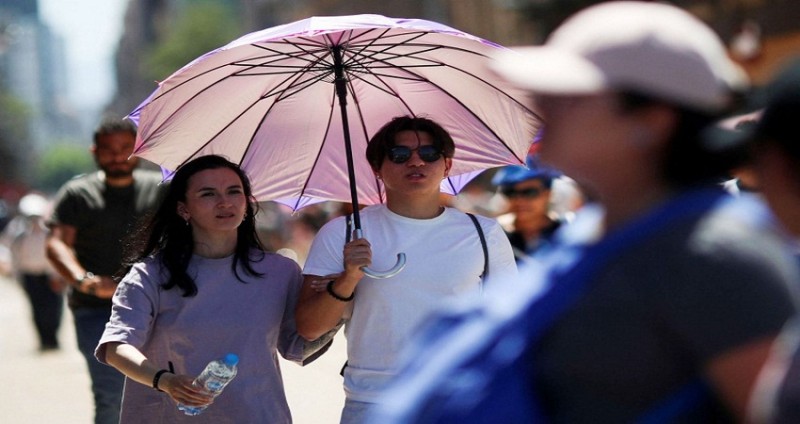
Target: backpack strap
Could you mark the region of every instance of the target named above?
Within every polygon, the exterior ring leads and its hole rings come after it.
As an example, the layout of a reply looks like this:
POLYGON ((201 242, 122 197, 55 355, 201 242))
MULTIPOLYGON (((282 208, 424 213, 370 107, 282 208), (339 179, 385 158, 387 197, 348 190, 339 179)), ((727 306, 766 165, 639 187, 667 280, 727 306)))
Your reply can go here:
POLYGON ((349 243, 351 241, 352 233, 352 214, 348 214, 346 217, 346 234, 345 243, 349 243))
MULTIPOLYGON (((346 234, 345 243, 350 243, 352 236, 352 214, 348 214, 345 219, 346 223, 346 234)), ((339 374, 340 376, 344 377, 345 370, 348 366, 349 361, 345 361, 345 362, 341 368, 339 374)))
POLYGON ((481 279, 485 281, 485 277, 488 275, 489 269, 489 260, 487 243, 485 237, 483 230, 477 218, 471 213, 465 213, 469 216, 476 228, 482 246, 484 259, 484 267, 483 271, 481 275, 481 279))

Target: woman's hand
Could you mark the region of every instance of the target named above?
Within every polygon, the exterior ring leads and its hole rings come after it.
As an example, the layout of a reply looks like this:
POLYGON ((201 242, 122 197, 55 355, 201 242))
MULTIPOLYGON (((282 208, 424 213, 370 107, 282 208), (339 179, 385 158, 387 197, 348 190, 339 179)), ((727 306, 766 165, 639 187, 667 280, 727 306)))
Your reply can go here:
POLYGON ((189 406, 203 406, 211 404, 213 401, 213 395, 204 388, 197 386, 193 384, 194 378, 186 375, 178 375, 169 373, 165 373, 159 380, 158 388, 168 394, 175 402, 189 406))

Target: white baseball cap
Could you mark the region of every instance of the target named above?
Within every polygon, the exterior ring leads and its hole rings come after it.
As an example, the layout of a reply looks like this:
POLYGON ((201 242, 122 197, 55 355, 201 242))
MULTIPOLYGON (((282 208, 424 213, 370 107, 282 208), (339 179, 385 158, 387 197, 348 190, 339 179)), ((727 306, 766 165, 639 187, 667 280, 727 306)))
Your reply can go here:
POLYGON ((734 92, 745 91, 749 85, 746 75, 729 57, 721 40, 707 25, 686 11, 666 4, 634 1, 616 1, 603 3, 586 8, 569 18, 551 34, 543 46, 518 48, 499 54, 491 66, 494 71, 513 84, 539 94, 562 95, 592 94, 607 90, 628 90, 700 111, 719 112, 730 106, 734 92))
POLYGON ((29 193, 21 198, 18 204, 18 209, 21 214, 25 216, 38 216, 42 217, 45 216, 49 208, 49 201, 44 197, 35 193, 29 193))

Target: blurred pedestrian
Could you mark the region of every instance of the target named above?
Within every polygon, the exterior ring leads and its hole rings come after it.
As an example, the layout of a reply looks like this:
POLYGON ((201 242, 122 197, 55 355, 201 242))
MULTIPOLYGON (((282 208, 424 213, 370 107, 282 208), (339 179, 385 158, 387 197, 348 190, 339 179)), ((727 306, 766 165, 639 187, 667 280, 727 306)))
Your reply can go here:
MULTIPOLYGON (((760 184, 754 165, 752 157, 748 157, 741 165, 737 166, 730 171, 730 178, 723 183, 723 187, 732 194, 737 196, 743 193, 758 193, 760 184)), ((754 127, 757 123, 757 119, 751 118, 743 118, 736 123, 734 127, 735 131, 748 131, 754 127)))
POLYGON ((292 423, 285 395, 277 355, 301 364, 314 352, 307 350, 305 340, 297 334, 294 323, 294 308, 302 283, 300 267, 290 259, 264 251, 256 232, 255 217, 257 210, 247 176, 238 166, 219 156, 198 157, 179 168, 170 183, 166 197, 151 222, 142 233, 141 249, 136 251, 133 263, 114 296, 111 318, 96 350, 97 359, 115 367, 127 376, 120 423, 239 423, 246 422, 292 423), (230 351, 241 357, 236 378, 215 401, 205 390, 191 384, 209 361, 222 357, 230 351), (207 405, 212 399, 215 403, 198 416, 187 416, 177 409, 177 403, 193 406, 207 405))
POLYGON ((128 121, 110 119, 102 122, 95 132, 91 151, 99 170, 72 179, 62 186, 56 196, 53 213, 48 222, 51 231, 47 240, 47 255, 55 269, 70 286, 68 300, 74 319, 79 350, 86 360, 91 378, 95 405, 95 424, 118 423, 124 377, 114 368, 101 364, 94 358, 94 352, 111 311, 111 298, 118 284, 113 276, 122 268, 123 240, 156 205, 159 197, 161 176, 158 172, 137 169, 138 159, 132 155, 135 142, 136 128, 128 121))
POLYGON ((495 174, 492 183, 499 187, 499 191, 507 200, 509 204, 509 210, 507 214, 499 216, 498 220, 503 226, 509 239, 518 264, 526 260, 549 244, 552 236, 561 224, 560 217, 551 213, 551 190, 554 180, 560 176, 559 172, 542 164, 535 156, 530 155, 527 159, 527 166, 508 166, 501 169, 495 174))
POLYGON ((296 312, 299 333, 311 340, 334 328, 344 320, 348 360, 343 372, 346 397, 341 423, 364 423, 364 413, 376 399, 379 392, 394 376, 397 355, 417 328, 438 305, 459 295, 479 292, 485 277, 490 281, 516 276, 516 267, 508 240, 495 220, 481 216, 473 216, 441 205, 440 184, 451 168, 455 147, 452 137, 437 123, 427 118, 404 116, 395 118, 383 126, 369 141, 366 156, 376 175, 386 189, 386 204, 364 207, 360 215, 364 237, 346 241, 353 230, 345 216, 337 218, 324 225, 313 242, 304 270, 305 281, 296 312), (396 252, 406 252, 407 264, 400 273, 385 279, 377 279, 364 274, 362 267, 378 264, 378 270, 394 260, 396 252))
POLYGON ((45 243, 48 230, 43 222, 50 207, 48 199, 37 193, 28 193, 20 199, 18 206, 18 214, 5 228, 3 238, 9 247, 12 269, 25 292, 31 307, 32 315, 39 342, 39 350, 43 352, 59 349, 58 334, 63 313, 63 283, 50 264, 45 254, 45 243))
MULTIPOLYGON (((800 128, 796 119, 800 116, 800 58, 796 58, 781 70, 764 89, 756 91, 751 100, 751 107, 764 108, 760 118, 751 127, 729 135, 733 140, 751 142, 754 152, 753 169, 762 193, 787 233, 792 251, 800 264, 800 128)), ((764 423, 787 424, 800 422, 800 317, 796 316, 780 338, 769 366, 762 376, 755 408, 751 418, 753 422, 764 423)), ((795 289, 800 289, 800 272, 795 278, 795 289)))
POLYGON ((800 162, 800 125, 797 121, 800 110, 800 57, 777 74, 769 85, 755 95, 752 104, 761 104, 766 102, 765 108, 757 122, 751 127, 731 136, 732 138, 753 142, 754 154, 754 167, 760 190, 772 209, 790 234, 800 240, 800 162))
POLYGON ((384 405, 373 422, 509 422, 612 423, 635 422, 735 422, 744 420, 754 383, 783 324, 797 311, 788 287, 795 274, 793 265, 764 205, 750 198, 730 196, 717 184, 738 156, 738 145, 708 146, 699 135, 732 107, 736 91, 746 88, 744 73, 728 58, 725 47, 709 27, 684 10, 662 3, 624 1, 592 5, 568 19, 547 39, 547 44, 501 55, 494 67, 501 76, 530 91, 547 125, 540 150, 541 158, 578 181, 597 199, 602 210, 586 205, 566 230, 573 233, 573 245, 560 245, 548 259, 549 271, 531 267, 522 271, 523 283, 506 286, 487 306, 452 312, 423 333, 400 376, 383 396, 384 405))

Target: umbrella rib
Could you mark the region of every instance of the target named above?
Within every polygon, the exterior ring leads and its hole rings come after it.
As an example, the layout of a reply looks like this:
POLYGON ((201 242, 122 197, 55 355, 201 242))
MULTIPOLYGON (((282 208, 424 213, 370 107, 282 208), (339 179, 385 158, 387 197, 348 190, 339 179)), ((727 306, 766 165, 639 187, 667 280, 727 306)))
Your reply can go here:
POLYGON ((299 208, 300 202, 310 182, 312 176, 322 155, 322 152, 325 146, 325 143, 328 138, 328 134, 330 130, 333 119, 333 113, 336 108, 335 91, 333 93, 334 98, 330 100, 332 105, 328 118, 328 124, 327 122, 325 133, 322 138, 322 144, 319 149, 312 165, 304 182, 299 195, 293 208, 293 210, 297 210, 299 208))
MULTIPOLYGON (((370 138, 367 130, 363 112, 360 102, 360 100, 357 95, 352 84, 352 81, 348 80, 348 90, 355 106, 356 111, 359 117, 359 121, 361 125, 361 129, 364 135, 364 139, 369 142, 370 138)), ((380 183, 377 177, 373 179, 381 203, 385 203, 385 193, 381 188, 380 183)), ((409 111, 413 114, 410 108, 403 99, 398 96, 396 92, 394 94, 400 102, 404 104, 409 111)))
MULTIPOLYGON (((506 142, 499 137, 497 133, 476 114, 461 101, 442 88, 441 86, 419 74, 413 72, 404 67, 395 65, 383 59, 375 58, 376 52, 369 56, 364 55, 356 52, 351 52, 350 59, 356 61, 355 55, 367 57, 376 62, 380 62, 406 73, 412 76, 406 78, 406 79, 426 82, 457 103, 461 105, 463 109, 471 115, 503 145, 510 152, 522 163, 522 159, 518 157, 506 142)), ((352 71, 353 67, 349 65, 346 69, 350 78, 356 78, 379 89, 397 98, 406 108, 413 117, 417 115, 406 101, 396 92, 390 89, 388 83, 387 85, 382 78, 397 78, 394 76, 388 76, 372 73, 370 75, 374 76, 376 80, 384 82, 385 89, 382 88, 362 78, 352 71)), ((430 59, 418 58, 418 59, 431 62, 433 66, 444 66, 470 76, 475 80, 479 81, 487 85, 511 99, 517 104, 524 108, 534 115, 538 117, 535 113, 492 84, 481 78, 460 68, 457 68, 441 62, 436 62, 430 59)), ((348 86, 357 108, 364 133, 367 134, 366 128, 363 125, 364 120, 362 110, 351 81, 348 86)), ((395 57, 406 56, 410 55, 395 55, 395 57)), ((360 69, 368 69, 366 66, 360 69)))
MULTIPOLYGON (((406 70, 419 67, 425 68, 443 66, 461 72, 490 87, 526 110, 541 121, 541 117, 525 105, 506 93, 490 82, 464 70, 443 62, 416 56, 420 54, 442 49, 456 51, 486 57, 486 55, 467 49, 447 45, 411 42, 421 38, 431 32, 422 32, 414 34, 411 41, 403 42, 402 46, 425 48, 412 53, 402 54, 386 53, 393 48, 397 48, 397 44, 385 44, 387 48, 369 52, 369 54, 362 53, 369 47, 383 46, 383 43, 376 43, 374 38, 371 43, 366 44, 356 51, 348 51, 352 60, 357 56, 362 56, 370 59, 371 63, 379 62, 385 64, 386 69, 401 69, 418 78, 408 77, 404 78, 396 75, 380 74, 368 71, 367 69, 374 69, 375 65, 362 65, 365 73, 376 76, 382 75, 390 78, 429 82, 442 91, 440 87, 424 77, 406 70), (390 60, 402 57, 412 58, 429 64, 425 65, 396 66, 390 60), (379 54, 392 54, 393 58, 382 59, 374 57, 379 54)), ((360 79, 369 84, 364 78, 360 79)), ((352 70, 353 66, 347 68, 352 70)), ((354 76, 355 71, 351 71, 354 76)), ((361 63, 367 62, 357 61, 361 63)), ((484 126, 488 127, 482 122, 484 126)))
MULTIPOLYGON (((348 69, 348 65, 345 65, 344 70, 348 76, 347 83, 347 91, 349 92, 356 110, 359 117, 359 121, 361 125, 361 129, 364 135, 364 139, 368 141, 369 137, 366 127, 363 111, 361 107, 360 100, 357 95, 352 84, 351 73, 348 69)), ((384 193, 381 189, 380 184, 377 178, 373 178, 376 185, 376 189, 381 203, 385 203, 384 193)), ((389 30, 387 29, 382 31, 380 36, 383 36, 389 30)), ((405 101, 397 96, 397 92, 393 94, 398 97, 401 102, 405 103, 405 101)), ((362 51, 367 48, 369 44, 363 46, 362 51)), ((375 41, 378 37, 374 37, 371 41, 375 41)), ((350 58, 353 58, 352 54, 350 58)), ((381 88, 376 86, 376 88, 381 88)), ((406 105, 407 109, 408 105, 406 105)))
MULTIPOLYGON (((226 75, 208 86, 212 86, 232 76, 238 76, 249 69, 258 67, 261 65, 248 64, 244 61, 240 60, 236 60, 219 65, 199 73, 183 81, 168 89, 161 92, 158 96, 154 97, 152 101, 155 101, 186 84, 191 82, 196 79, 220 69, 230 66, 241 66, 242 69, 226 75)), ((251 45, 254 47, 269 51, 275 54, 274 58, 277 60, 286 60, 287 53, 274 50, 266 49, 262 46, 256 45, 251 45)), ((261 59, 271 57, 269 56, 260 57, 248 58, 247 60, 261 59)), ((293 67, 283 66, 284 68, 293 69, 285 73, 289 74, 294 73, 293 67)), ((291 56, 296 60, 298 57, 291 56)))
MULTIPOLYGON (((269 53, 217 65, 205 70, 201 66, 194 76, 189 65, 188 78, 160 92, 150 100, 149 104, 156 103, 165 96, 204 76, 211 76, 212 81, 205 83, 185 100, 177 103, 172 111, 166 114, 152 132, 157 132, 168 126, 192 103, 225 81, 237 77, 275 75, 278 83, 271 85, 248 105, 243 103, 243 108, 177 167, 182 166, 210 145, 244 116, 249 113, 263 100, 273 99, 255 127, 238 161, 240 166, 256 142, 256 138, 271 112, 281 101, 296 95, 321 82, 331 82, 332 66, 329 55, 335 38, 348 57, 345 63, 348 90, 360 121, 361 130, 368 141, 364 106, 356 95, 354 82, 359 81, 396 98, 411 115, 417 116, 411 106, 390 83, 391 79, 424 82, 457 104, 521 162, 509 145, 472 109, 442 86, 419 73, 424 69, 444 67, 494 91, 537 119, 541 120, 540 116, 520 101, 491 82, 461 67, 420 55, 435 54, 437 50, 453 51, 469 55, 488 56, 478 51, 451 45, 424 43, 425 35, 446 33, 418 30, 394 34, 390 32, 396 28, 387 27, 362 30, 351 29, 322 35, 327 44, 305 36, 296 37, 289 40, 258 42, 249 45, 269 53), (407 58, 413 63, 403 66, 392 62, 407 58), (285 46, 287 51, 271 47, 279 44, 285 46), (226 72, 214 81, 214 73, 226 72), (400 47, 414 51, 397 52, 400 47), (390 73, 391 69, 398 70, 397 74, 390 73), (392 44, 386 40, 398 40, 392 44)), ((323 150, 334 120, 336 93, 332 90, 333 99, 322 143, 294 204, 293 210, 300 208, 317 165, 321 163, 323 150)), ((385 194, 378 179, 374 179, 381 203, 385 201, 385 194)), ((448 177, 448 185, 455 193, 455 183, 448 177)))
MULTIPOLYGON (((405 67, 395 66, 399 71, 415 76, 418 80, 426 82, 457 103, 466 111, 471 115, 487 130, 510 152, 516 156, 521 164, 525 161, 518 157, 506 142, 499 137, 497 133, 476 114, 459 99, 443 89, 440 85, 405 67)), ((505 96, 540 120, 540 116, 523 104, 490 82, 471 73, 463 69, 438 61, 439 65, 459 72, 468 76, 475 80, 480 82, 505 96)), ((390 63, 382 59, 371 57, 374 60, 385 63, 390 66, 394 66, 390 63)), ((377 74, 372 74, 378 81, 383 81, 383 77, 377 74)), ((416 58, 433 63, 438 63, 430 59, 421 58, 416 58)), ((395 76, 389 76, 391 79, 395 76)))
MULTIPOLYGON (((356 54, 370 58, 374 62, 379 62, 386 65, 381 68, 392 69, 399 69, 406 70, 415 68, 444 67, 455 70, 467 75, 501 93, 514 102, 527 110, 538 118, 541 119, 537 114, 490 82, 464 70, 447 63, 423 57, 415 56, 419 54, 441 49, 458 51, 485 57, 485 55, 476 52, 450 46, 434 45, 428 44, 412 43, 405 46, 410 46, 427 47, 424 50, 406 54, 394 54, 392 59, 404 57, 411 58, 424 62, 428 62, 428 65, 411 65, 399 66, 392 64, 391 59, 380 59, 373 57, 380 53, 388 53, 384 50, 377 52, 373 52, 369 55, 365 55, 355 52, 351 55, 352 60, 356 54)), ((408 77, 404 78, 399 76, 387 74, 379 74, 365 70, 364 72, 373 75, 383 75, 390 78, 404 79, 430 82, 429 80, 415 73, 409 72, 408 73, 418 78, 408 77)), ((375 69, 376 65, 363 65, 363 69, 375 69)))
MULTIPOLYGON (((239 60, 226 63, 219 65, 199 73, 172 87, 159 93, 150 103, 155 102, 162 97, 190 82, 205 75, 229 66, 240 66, 243 68, 237 71, 225 75, 221 78, 209 84, 196 94, 199 94, 224 81, 231 77, 255 75, 259 75, 259 73, 249 74, 244 74, 249 70, 256 68, 262 68, 268 66, 263 63, 255 64, 248 64, 247 61, 268 58, 274 58, 275 61, 285 61, 288 54, 291 59, 305 60, 311 64, 317 64, 324 61, 325 56, 315 54, 311 50, 302 48, 298 44, 288 43, 281 43, 291 45, 300 49, 301 51, 293 54, 267 48, 263 45, 251 44, 251 46, 273 53, 271 55, 251 58, 246 61, 239 60), (306 59, 303 55, 312 54, 317 60, 306 59)), ((293 75, 297 73, 297 69, 308 69, 309 65, 303 66, 290 66, 282 65, 273 67, 277 68, 280 67, 288 70, 284 72, 263 73, 266 74, 282 74, 293 75)), ((327 48, 319 43, 315 43, 320 52, 327 52, 327 48)), ((319 67, 320 70, 326 70, 329 66, 319 67)), ((186 103, 197 97, 193 96, 186 103)), ((180 109, 180 105, 176 110, 180 109)))
MULTIPOLYGON (((239 65, 239 62, 230 62, 200 73, 161 93, 157 97, 153 99, 151 103, 156 102, 161 97, 189 82, 204 75, 226 66, 243 66, 246 68, 226 75, 202 88, 181 104, 175 107, 174 111, 164 119, 163 124, 159 126, 153 131, 158 131, 177 114, 182 110, 182 108, 216 85, 230 78, 239 76, 248 69, 256 67, 258 65, 239 65)), ((255 102, 248 107, 245 111, 249 110, 259 101, 263 99, 278 95, 278 101, 296 94, 313 85, 320 80, 324 79, 327 75, 323 73, 312 79, 308 80, 303 84, 299 85, 294 84, 305 73, 301 71, 286 72, 288 77, 279 84, 277 84, 276 88, 281 86, 288 81, 293 79, 294 82, 289 84, 289 86, 277 92, 274 89, 262 96, 255 102), (290 92, 290 88, 296 88, 296 90, 290 92)), ((312 66, 324 61, 325 56, 318 56, 316 61, 307 60, 310 65, 300 69, 308 69, 312 66)), ((219 133, 206 142, 204 146, 211 142, 219 133)))
MULTIPOLYGON (((230 119, 228 123, 201 145, 196 151, 200 151, 211 143, 221 134, 266 97, 267 96, 262 96, 253 102, 232 119, 230 119)), ((278 101, 277 99, 268 109, 257 126, 256 125, 255 130, 248 141, 247 146, 244 150, 239 160, 239 166, 247 154, 255 139, 256 134, 271 110, 278 101)), ((179 109, 190 102, 186 101, 179 107, 175 111, 170 117, 177 113, 179 109)), ((187 163, 192 158, 189 158, 181 163, 179 167, 187 163)), ((299 78, 302 74, 303 73, 295 74, 299 78)), ((192 97, 195 98, 199 93, 192 97)), ((290 78, 286 78, 285 82, 290 78)), ((294 93, 301 91, 299 90, 294 93)))

